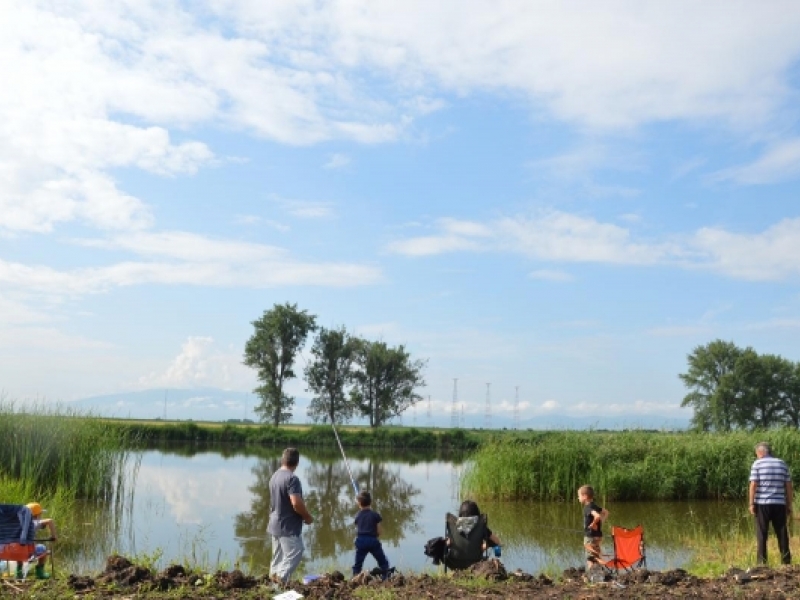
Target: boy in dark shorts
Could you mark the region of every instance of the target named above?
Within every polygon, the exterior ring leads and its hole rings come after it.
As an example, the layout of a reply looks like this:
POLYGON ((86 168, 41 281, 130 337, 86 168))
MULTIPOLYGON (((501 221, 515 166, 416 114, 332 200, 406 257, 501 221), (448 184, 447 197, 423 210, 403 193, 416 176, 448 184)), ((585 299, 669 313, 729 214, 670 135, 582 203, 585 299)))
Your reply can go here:
POLYGON ((608 516, 608 511, 594 503, 594 490, 592 486, 584 485, 578 489, 578 498, 583 507, 584 539, 584 547, 586 550, 586 558, 587 562, 586 567, 587 572, 601 559, 602 523, 608 516))
POLYGON ((361 572, 365 558, 369 553, 373 556, 382 572, 382 578, 386 580, 389 570, 389 563, 386 557, 379 539, 381 532, 381 515, 371 509, 371 496, 369 492, 363 491, 358 494, 356 499, 360 509, 355 518, 355 523, 357 530, 357 536, 355 540, 356 553, 355 562, 352 569, 354 577, 361 572))

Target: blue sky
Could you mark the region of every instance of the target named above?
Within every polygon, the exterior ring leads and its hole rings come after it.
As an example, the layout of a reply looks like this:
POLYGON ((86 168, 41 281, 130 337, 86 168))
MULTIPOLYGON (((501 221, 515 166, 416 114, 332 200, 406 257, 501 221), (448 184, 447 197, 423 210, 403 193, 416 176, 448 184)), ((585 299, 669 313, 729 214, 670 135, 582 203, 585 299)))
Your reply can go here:
MULTIPOLYGON (((167 387, 215 387, 246 392, 255 386, 254 374, 240 363, 254 320, 276 303, 292 302, 318 316, 319 323, 406 347, 428 361, 426 389, 435 411, 450 411, 455 377, 465 414, 484 416, 488 382, 494 414, 511 414, 518 385, 521 416, 599 414, 689 416, 679 405, 685 392, 678 378, 693 347, 720 338, 799 361, 796 341, 800 328, 800 6, 795 2, 378 2, 148 1, 99 3, 4 2, 0 36, 0 302, 0 388, 9 400, 65 401, 93 395, 167 387)), ((289 391, 305 395, 301 379, 289 391)))

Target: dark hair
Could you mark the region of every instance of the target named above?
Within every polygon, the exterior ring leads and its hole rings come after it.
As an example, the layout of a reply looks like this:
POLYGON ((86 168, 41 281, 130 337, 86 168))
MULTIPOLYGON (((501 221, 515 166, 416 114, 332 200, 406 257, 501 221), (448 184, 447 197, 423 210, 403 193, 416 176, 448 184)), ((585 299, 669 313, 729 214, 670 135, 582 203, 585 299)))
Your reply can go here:
POLYGON ((283 452, 281 459, 281 465, 289 467, 295 467, 299 464, 299 460, 300 452, 295 448, 286 448, 283 452))
POLYGON ((371 505, 371 494, 367 491, 361 491, 358 495, 356 499, 359 505, 359 506, 366 507, 371 505))
POLYGON ((458 517, 480 516, 480 510, 476 502, 470 500, 466 500, 461 504, 458 517))

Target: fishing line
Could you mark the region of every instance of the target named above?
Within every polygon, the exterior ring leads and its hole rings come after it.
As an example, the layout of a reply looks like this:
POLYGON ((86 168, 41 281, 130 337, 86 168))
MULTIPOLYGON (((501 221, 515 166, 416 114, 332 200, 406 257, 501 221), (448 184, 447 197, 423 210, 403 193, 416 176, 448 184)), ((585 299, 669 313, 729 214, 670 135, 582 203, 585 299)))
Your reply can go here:
POLYGON ((328 415, 331 417, 331 424, 338 444, 348 472, 350 479, 352 485, 357 497, 359 493, 359 489, 353 477, 350 467, 337 431, 332 415, 328 415))
POLYGON ((545 528, 554 530, 570 532, 575 533, 584 533, 584 530, 581 530, 569 528, 565 528, 545 525, 539 524, 532 525, 537 528, 545 528))
MULTIPOLYGON (((329 415, 331 420, 331 424, 347 470, 350 478, 351 483, 355 492, 356 496, 359 494, 359 489, 354 479, 346 456, 336 428, 333 416, 329 415)), ((300 356, 303 360, 307 368, 308 362, 305 356, 301 353, 300 356)))

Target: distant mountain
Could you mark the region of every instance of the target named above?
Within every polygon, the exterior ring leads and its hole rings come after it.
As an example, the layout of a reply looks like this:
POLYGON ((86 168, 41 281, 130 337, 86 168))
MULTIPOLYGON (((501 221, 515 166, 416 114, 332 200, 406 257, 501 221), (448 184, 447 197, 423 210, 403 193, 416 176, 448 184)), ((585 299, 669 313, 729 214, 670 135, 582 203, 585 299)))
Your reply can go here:
MULTIPOLYGON (((220 421, 248 419, 257 420, 253 410, 257 398, 251 393, 210 388, 184 389, 168 388, 147 390, 89 397, 71 402, 70 406, 80 411, 102 416, 122 418, 209 421, 220 421)), ((519 419, 519 429, 549 430, 632 429, 681 430, 688 428, 690 419, 671 418, 667 419, 657 416, 596 416, 572 417, 561 415, 547 415, 519 419)), ((405 413, 402 418, 394 419, 392 423, 397 425, 425 427, 452 427, 452 415, 441 413, 428 415, 423 403, 405 413)), ((465 415, 463 419, 459 418, 458 427, 480 429, 488 426, 484 415, 465 415)), ((297 397, 293 411, 295 423, 311 422, 306 415, 309 399, 297 397)), ((514 429, 514 420, 508 415, 493 415, 488 425, 492 429, 514 429)))

